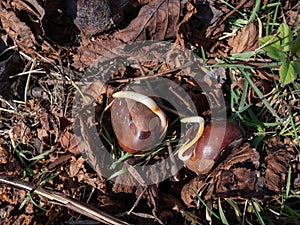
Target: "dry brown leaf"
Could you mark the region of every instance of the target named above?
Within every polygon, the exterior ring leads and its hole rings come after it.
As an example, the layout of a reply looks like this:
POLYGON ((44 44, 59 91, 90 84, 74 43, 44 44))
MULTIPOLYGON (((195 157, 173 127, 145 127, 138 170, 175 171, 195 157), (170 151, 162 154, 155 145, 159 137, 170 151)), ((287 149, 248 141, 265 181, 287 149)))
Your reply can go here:
POLYGON ((300 22, 299 24, 300 19, 299 8, 300 8, 298 5, 298 10, 296 10, 296 9, 292 11, 293 10, 290 10, 286 12, 288 19, 287 18, 288 24, 290 27, 294 27, 297 23, 298 25, 298 29, 300 29, 300 22))
MULTIPOLYGON (((207 176, 198 176, 182 188, 181 195, 182 199, 188 207, 196 206, 197 202, 196 194, 193 190, 203 193, 204 199, 209 199, 213 196, 234 198, 241 199, 245 199, 254 198, 263 199, 269 196, 280 195, 286 183, 287 172, 295 153, 293 148, 287 148, 278 138, 272 138, 268 144, 267 151, 267 155, 265 159, 259 155, 258 151, 250 147, 249 142, 238 148, 233 149, 232 153, 218 166, 207 176), (265 167, 261 167, 261 161, 265 161, 265 167)), ((296 180, 292 183, 297 186, 296 180)))
MULTIPOLYGON (((250 8, 254 5, 255 1, 253 0, 248 0, 243 6, 243 8, 250 8)), ((231 5, 235 6, 239 5, 240 1, 241 0, 228 0, 230 1, 225 1, 227 2, 231 5)))
POLYGON ((273 152, 269 151, 267 151, 268 155, 266 159, 267 168, 265 172, 266 174, 265 178, 266 180, 266 186, 269 190, 274 191, 278 193, 282 191, 282 189, 285 185, 286 181, 286 177, 288 169, 289 164, 291 159, 291 154, 286 151, 288 150, 284 149, 280 149, 273 152))
POLYGON ((193 4, 189 2, 187 2, 186 5, 187 12, 181 22, 179 23, 178 28, 176 35, 177 41, 176 39, 176 43, 181 45, 181 46, 185 47, 184 37, 185 29, 184 27, 186 23, 190 20, 193 15, 197 13, 197 11, 193 4))
POLYGON ((6 10, 0 3, 0 12, 1 10, 0 18, 2 25, 4 29, 7 33, 22 50, 25 50, 29 48, 34 48, 34 46, 38 44, 33 34, 28 26, 18 18, 14 12, 6 10))
POLYGON ((64 148, 75 155, 79 155, 80 153, 80 149, 78 147, 77 141, 74 135, 71 131, 67 130, 61 134, 59 140, 63 148, 64 148))
POLYGON ((15 0, 11 1, 11 4, 14 9, 23 10, 28 12, 37 17, 39 20, 40 21, 44 18, 45 12, 45 11, 39 4, 36 0, 15 0))
POLYGON ((9 156, 8 158, 9 155, 7 150, 0 146, 0 164, 7 164, 9 160, 9 156))
POLYGON ((28 225, 32 223, 33 221, 34 216, 32 215, 20 214, 16 220, 11 224, 14 225, 28 225))
POLYGON ((180 14, 180 1, 176 0, 155 0, 142 7, 140 11, 138 16, 131 22, 129 26, 122 30, 115 33, 113 36, 124 41, 125 42, 135 41, 142 40, 163 40, 175 36, 177 26, 180 14))
POLYGON ((228 40, 228 44, 231 48, 232 47, 231 53, 240 53, 255 50, 258 46, 258 32, 257 27, 254 23, 250 23, 242 28, 240 31, 238 31, 236 35, 232 37, 228 40))
POLYGON ((78 48, 78 54, 74 55, 73 63, 72 65, 76 68, 82 68, 88 66, 92 64, 102 55, 103 55, 108 52, 114 48, 123 44, 123 42, 112 37, 105 35, 101 35, 103 36, 98 36, 96 40, 87 44, 88 45, 83 45, 78 48))
MULTIPOLYGON (((15 45, 28 55, 32 57, 38 57, 41 61, 49 63, 55 63, 58 58, 58 53, 51 47, 47 44, 43 43, 38 43, 38 42, 34 34, 30 28, 26 23, 21 21, 21 14, 16 14, 10 6, 1 2, 4 4, 0 4, 0 21, 2 24, 3 28, 11 39, 14 41, 15 45)), ((34 14, 42 14, 38 17, 43 17, 42 12, 40 8, 40 12, 34 14)), ((43 25, 40 24, 35 24, 38 27, 43 25)))
POLYGON ((254 196, 253 193, 255 191, 257 179, 257 173, 255 170, 244 168, 234 168, 228 171, 224 171, 220 176, 216 184, 216 194, 220 195, 229 196, 233 197, 231 196, 246 197, 249 193, 249 197, 254 196))
POLYGON ((204 49, 208 49, 209 45, 220 36, 216 35, 212 35, 212 33, 220 33, 224 31, 224 26, 214 26, 215 22, 223 15, 223 11, 212 3, 196 1, 193 3, 190 1, 188 1, 185 6, 187 11, 183 19, 180 23, 178 27, 179 27, 177 35, 177 43, 179 42, 181 46, 185 46, 182 39, 188 44, 189 42, 194 46, 198 47, 202 46, 204 49))
POLYGON ((78 159, 74 159, 76 158, 72 157, 69 168, 69 171, 70 177, 74 177, 78 175, 79 171, 84 168, 84 167, 83 163, 84 165, 85 160, 81 157, 78 159))

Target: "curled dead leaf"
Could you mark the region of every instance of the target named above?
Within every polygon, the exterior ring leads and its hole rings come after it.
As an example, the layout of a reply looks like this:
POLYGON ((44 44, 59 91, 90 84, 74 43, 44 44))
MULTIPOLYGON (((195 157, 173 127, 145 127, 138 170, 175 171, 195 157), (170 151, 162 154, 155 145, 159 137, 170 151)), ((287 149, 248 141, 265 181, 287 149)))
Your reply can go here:
POLYGON ((69 151, 69 152, 74 154, 75 155, 79 155, 80 153, 80 149, 78 147, 77 141, 74 135, 71 131, 67 130, 61 134, 59 140, 59 141, 63 147, 69 151))
POLYGON ((44 17, 45 13, 45 12, 44 8, 40 5, 39 4, 36 0, 15 0, 11 1, 11 4, 14 9, 22 10, 26 11, 30 13, 39 19, 40 22, 44 17))
MULTIPOLYGON (((0 21, 2 24, 3 28, 7 34, 13 41, 16 46, 29 56, 36 58, 44 62, 51 63, 55 64, 58 57, 58 53, 54 49, 49 43, 41 42, 39 43, 40 39, 36 38, 35 34, 36 35, 43 33, 41 21, 38 21, 41 23, 33 23, 29 26, 22 20, 26 20, 22 16, 22 14, 18 14, 10 5, 2 3, 1 1, 0 6, 1 15, 0 13, 0 21), (30 29, 34 27, 37 29, 30 29)), ((20 3, 16 1, 14 6, 18 9, 23 9, 28 12, 32 13, 39 18, 43 18, 44 14, 43 10, 39 5, 34 3, 34 7, 30 5, 32 0, 28 0, 25 5, 20 3)))
POLYGON ((223 32, 225 26, 215 26, 215 22, 223 15, 222 11, 214 6, 214 4, 209 3, 205 2, 195 1, 195 3, 191 3, 194 1, 188 1, 185 6, 187 12, 182 20, 178 26, 178 31, 176 36, 177 38, 177 43, 180 43, 180 45, 184 46, 189 43, 183 43, 187 41, 190 41, 192 45, 198 47, 202 46, 206 50, 210 44, 220 36, 212 35, 213 32, 218 33, 223 32))
POLYGON ((270 190, 279 193, 281 192, 283 187, 285 186, 287 173, 290 162, 292 158, 292 155, 284 148, 280 148, 280 149, 271 151, 269 150, 267 151, 266 164, 267 167, 265 173, 266 187, 270 190))
POLYGON ((258 38, 258 31, 257 27, 255 23, 250 23, 242 28, 242 29, 238 31, 236 35, 232 37, 228 40, 228 44, 231 48, 232 47, 231 53, 240 53, 254 50, 259 47, 258 38))
POLYGON ((80 170, 84 169, 84 165, 83 165, 85 161, 81 156, 79 159, 75 159, 75 157, 72 157, 69 168, 69 173, 70 177, 74 177, 77 176, 80 170))
POLYGON ((29 48, 34 48, 34 46, 38 44, 33 33, 27 25, 19 19, 13 11, 9 11, 0 4, 0 12, 1 10, 0 18, 3 28, 7 33, 14 41, 20 48, 25 50, 29 48))
POLYGON ((140 11, 137 17, 130 23, 128 27, 115 33, 114 37, 119 39, 125 42, 145 40, 162 40, 170 38, 175 36, 177 26, 180 14, 180 1, 176 0, 153 0, 148 4, 143 6, 140 11))

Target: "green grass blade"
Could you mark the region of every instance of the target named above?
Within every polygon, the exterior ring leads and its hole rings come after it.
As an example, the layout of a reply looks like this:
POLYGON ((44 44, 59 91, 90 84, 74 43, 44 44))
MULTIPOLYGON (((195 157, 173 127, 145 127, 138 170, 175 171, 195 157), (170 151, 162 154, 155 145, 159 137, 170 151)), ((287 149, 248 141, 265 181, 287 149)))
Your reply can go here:
POLYGON ((250 23, 254 20, 257 15, 257 14, 260 10, 261 0, 256 0, 255 3, 254 9, 253 10, 248 21, 248 23, 250 23))
POLYGON ((40 182, 40 186, 42 186, 49 182, 51 180, 52 180, 59 175, 59 172, 56 172, 55 174, 44 179, 40 182))
MULTIPOLYGON (((299 126, 296 128, 294 120, 294 118, 291 114, 289 115, 292 126, 293 131, 296 139, 298 143, 300 143, 300 139, 299 135, 300 131, 300 127, 299 126)), ((297 149, 300 154, 300 150, 299 146, 296 146, 297 149)), ((297 113, 296 112, 294 116, 296 116, 297 113)))
POLYGON ((227 221, 226 217, 222 208, 222 206, 220 198, 218 198, 218 206, 220 217, 221 220, 223 224, 228 225, 229 225, 228 221, 227 221))
POLYGON ((254 82, 252 80, 249 75, 243 68, 239 68, 240 71, 244 77, 249 83, 250 85, 261 100, 269 111, 270 111, 272 115, 278 119, 280 122, 281 120, 281 119, 275 111, 271 106, 270 104, 265 98, 261 92, 256 86, 254 82))
POLYGON ((123 168, 123 169, 120 170, 114 173, 108 178, 107 179, 107 180, 111 180, 116 177, 127 172, 127 170, 123 168))
POLYGON ((45 212, 48 210, 42 207, 38 204, 36 203, 32 197, 32 195, 29 191, 28 195, 30 200, 32 204, 41 210, 45 212))
POLYGON ((207 61, 205 51, 202 45, 201 47, 201 54, 203 61, 203 65, 204 67, 207 66, 207 62, 206 64, 207 61))
POLYGON ((36 156, 28 159, 26 160, 30 161, 37 161, 44 158, 49 155, 49 154, 55 150, 56 149, 52 148, 51 149, 44 152, 39 155, 36 156))
POLYGON ((246 100, 248 92, 249 82, 246 80, 245 79, 244 86, 244 87, 242 95, 240 99, 240 104, 238 109, 239 109, 240 112, 242 108, 243 109, 246 103, 246 100))
POLYGON ((271 32, 272 32, 276 23, 278 15, 279 7, 281 4, 279 0, 278 3, 275 3, 276 5, 274 14, 273 19, 273 21, 271 25, 271 32))
POLYGON ((265 223, 258 209, 259 207, 260 209, 260 207, 257 201, 253 200, 251 202, 254 212, 256 215, 258 219, 260 224, 263 225, 265 225, 265 223))
POLYGON ((19 211, 20 210, 26 205, 29 200, 30 202, 30 198, 29 195, 27 195, 22 202, 19 207, 19 211))
POLYGON ((220 217, 211 209, 199 195, 195 190, 192 190, 196 195, 197 198, 206 208, 214 217, 220 220, 220 217))
POLYGON ((239 217, 243 215, 242 214, 238 205, 238 203, 235 203, 237 202, 231 199, 225 199, 231 206, 234 210, 236 215, 239 217))
POLYGON ((73 80, 66 76, 66 79, 71 82, 72 85, 78 92, 83 99, 86 104, 90 103, 89 102, 87 98, 86 98, 84 94, 79 87, 73 80))

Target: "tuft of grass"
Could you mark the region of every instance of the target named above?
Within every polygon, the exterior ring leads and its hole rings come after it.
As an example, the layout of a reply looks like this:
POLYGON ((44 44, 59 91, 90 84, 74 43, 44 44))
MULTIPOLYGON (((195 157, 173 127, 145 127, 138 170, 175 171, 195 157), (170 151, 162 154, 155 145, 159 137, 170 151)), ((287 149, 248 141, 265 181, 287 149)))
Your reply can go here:
MULTIPOLYGON (((245 128, 251 130, 248 134, 253 146, 259 151, 263 151, 268 140, 272 137, 280 136, 281 140, 287 141, 292 147, 300 152, 299 144, 300 142, 300 124, 299 120, 300 116, 299 107, 300 89, 299 77, 300 71, 300 33, 298 29, 299 21, 293 29, 285 23, 281 0, 270 1, 263 5, 261 0, 256 0, 253 8, 251 12, 244 11, 240 10, 235 13, 236 17, 229 18, 226 22, 228 29, 219 40, 223 40, 236 34, 237 31, 250 22, 257 20, 259 27, 260 43, 260 47, 252 51, 233 54, 226 58, 221 57, 213 67, 221 66, 228 69, 231 82, 240 86, 227 87, 227 93, 230 93, 230 105, 231 113, 230 118, 234 120, 238 120, 243 124, 245 128), (262 93, 261 89, 256 85, 255 81, 263 79, 256 74, 257 70, 266 71, 274 76, 274 80, 268 79, 271 89, 266 95, 262 93), (266 64, 256 66, 251 66, 245 62, 250 61, 257 62, 262 62, 266 64), (252 100, 249 94, 252 90, 258 98, 252 100), (279 75, 280 81, 275 79, 279 75)), ((225 199, 219 198, 212 204, 208 204, 197 194, 197 198, 204 208, 223 224, 228 224, 231 218, 227 216, 229 205, 236 216, 238 221, 242 224, 300 224, 300 210, 292 204, 293 200, 298 201, 300 197, 299 194, 292 190, 293 175, 292 174, 293 170, 290 166, 287 172, 286 185, 280 200, 276 197, 260 202, 256 200, 237 201, 230 199, 225 199), (239 205, 244 205, 244 213, 241 212, 239 205)), ((233 7, 227 3, 223 2, 229 7, 233 7)))

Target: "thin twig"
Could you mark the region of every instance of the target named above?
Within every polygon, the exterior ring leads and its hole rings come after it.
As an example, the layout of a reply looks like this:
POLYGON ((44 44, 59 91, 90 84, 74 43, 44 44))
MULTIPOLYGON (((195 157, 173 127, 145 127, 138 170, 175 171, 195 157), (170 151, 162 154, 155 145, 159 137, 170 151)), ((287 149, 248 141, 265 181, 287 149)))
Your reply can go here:
POLYGON ((131 214, 138 204, 142 198, 147 189, 147 187, 143 187, 143 190, 140 194, 131 208, 127 213, 129 216, 131 214))
POLYGON ((0 175, 0 183, 12 186, 16 188, 23 189, 34 193, 42 196, 49 199, 55 204, 63 206, 97 221, 110 225, 129 225, 129 223, 123 221, 115 218, 87 204, 66 196, 59 192, 48 189, 43 188, 39 186, 34 189, 35 184, 28 182, 24 182, 18 179, 3 175, 0 175))

